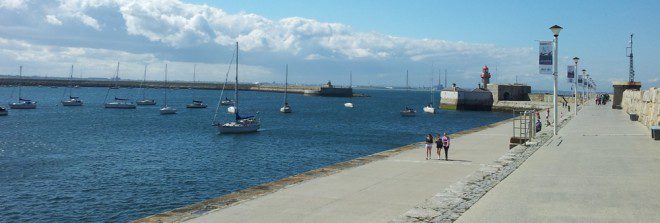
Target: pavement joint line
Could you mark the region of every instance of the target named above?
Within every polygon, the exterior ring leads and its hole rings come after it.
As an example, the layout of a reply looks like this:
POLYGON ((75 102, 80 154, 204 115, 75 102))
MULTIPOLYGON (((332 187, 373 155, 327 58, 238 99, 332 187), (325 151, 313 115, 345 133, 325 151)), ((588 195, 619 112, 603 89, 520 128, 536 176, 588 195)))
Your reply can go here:
POLYGON ((470 161, 459 161, 453 160, 445 161, 444 159, 438 160, 439 159, 423 160, 406 160, 396 159, 392 159, 388 161, 399 162, 418 163, 430 163, 435 164, 450 165, 454 164, 469 165, 480 165, 480 163, 474 163, 470 161), (440 161, 438 162, 432 162, 434 161, 440 161))

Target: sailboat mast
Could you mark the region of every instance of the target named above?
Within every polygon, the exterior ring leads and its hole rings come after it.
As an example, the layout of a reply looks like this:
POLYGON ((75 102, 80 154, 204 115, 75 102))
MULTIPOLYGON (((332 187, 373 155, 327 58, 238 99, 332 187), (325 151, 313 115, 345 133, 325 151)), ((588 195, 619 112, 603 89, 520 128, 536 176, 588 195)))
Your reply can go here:
POLYGON ((234 104, 236 117, 237 120, 239 116, 238 115, 239 110, 238 108, 239 104, 238 93, 238 74, 239 76, 238 70, 239 58, 238 53, 239 55, 239 49, 238 42, 236 42, 236 61, 235 74, 236 72, 235 79, 235 106, 234 104))
MULTIPOLYGON (((193 87, 191 88, 194 88, 196 84, 196 64, 194 64, 193 71, 193 87)), ((194 89, 190 89, 192 90, 192 99, 195 100, 195 93, 194 89)))
POLYGON ((165 64, 165 86, 164 103, 166 108, 167 106, 167 92, 169 89, 168 81, 167 76, 168 66, 169 65, 165 64))
POLYGON ((409 73, 407 69, 406 72, 406 90, 408 91, 410 87, 409 86, 409 73))
POLYGON ((439 68, 438 77, 438 87, 441 91, 440 84, 441 86, 441 74, 442 74, 440 69, 439 68))
POLYGON ((145 64, 144 69, 143 79, 141 83, 140 84, 140 89, 144 100, 146 98, 145 93, 145 89, 144 91, 143 85, 146 80, 147 66, 147 64, 145 64))
POLYGON ((115 88, 118 88, 118 78, 119 80, 118 76, 119 72, 119 68, 120 62, 119 63, 118 61, 116 70, 115 83, 115 88))
POLYGON ((285 92, 284 103, 287 104, 288 94, 288 64, 286 64, 285 79, 285 92))
POLYGON ((69 98, 71 98, 72 94, 72 87, 73 71, 74 73, 73 69, 74 65, 71 65, 70 76, 68 85, 69 91, 69 98))
MULTIPOLYGON (((19 89, 18 94, 19 98, 19 102, 21 100, 22 96, 22 89, 21 91, 22 87, 20 80, 18 85, 19 89)), ((22 79, 22 66, 19 66, 19 79, 23 80, 22 79)))
POLYGON ((444 86, 442 87, 447 87, 447 71, 445 68, 445 73, 444 86))

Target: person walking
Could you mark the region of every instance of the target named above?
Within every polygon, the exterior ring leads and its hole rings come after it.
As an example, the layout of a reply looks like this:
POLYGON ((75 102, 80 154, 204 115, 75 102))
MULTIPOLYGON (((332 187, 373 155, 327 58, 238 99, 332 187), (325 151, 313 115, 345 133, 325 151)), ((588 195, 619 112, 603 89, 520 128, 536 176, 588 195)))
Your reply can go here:
POLYGON ((450 139, 445 132, 443 135, 442 140, 441 138, 443 148, 445 153, 445 160, 448 161, 448 152, 450 144, 450 139))
POLYGON ((442 138, 441 138, 440 134, 437 134, 436 137, 436 142, 435 140, 436 146, 436 150, 438 157, 439 161, 441 158, 441 154, 443 146, 442 138))
POLYGON ((429 160, 431 157, 431 152, 433 145, 433 138, 432 134, 428 134, 426 137, 425 141, 426 153, 426 160, 429 160))

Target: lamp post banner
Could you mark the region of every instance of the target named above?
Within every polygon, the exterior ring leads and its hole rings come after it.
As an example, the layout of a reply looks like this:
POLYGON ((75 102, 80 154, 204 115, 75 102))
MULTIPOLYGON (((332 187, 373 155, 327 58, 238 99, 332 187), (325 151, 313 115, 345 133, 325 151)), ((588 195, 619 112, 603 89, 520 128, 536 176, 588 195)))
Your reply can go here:
POLYGON ((574 78, 575 74, 575 66, 573 65, 568 65, 567 68, 567 78, 571 79, 574 78))
POLYGON ((551 41, 540 41, 539 44, 540 44, 539 51, 539 73, 542 74, 552 74, 553 58, 553 51, 552 53, 553 42, 551 41))

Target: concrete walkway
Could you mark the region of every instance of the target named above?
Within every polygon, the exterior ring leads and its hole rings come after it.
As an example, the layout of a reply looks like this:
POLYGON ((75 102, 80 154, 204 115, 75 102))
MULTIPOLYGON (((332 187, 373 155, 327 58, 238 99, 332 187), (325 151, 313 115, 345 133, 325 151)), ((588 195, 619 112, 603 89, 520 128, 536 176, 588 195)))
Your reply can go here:
POLYGON ((478 169, 480 165, 490 163, 508 151, 508 141, 512 133, 512 123, 508 122, 494 127, 460 136, 452 140, 450 151, 450 161, 438 160, 433 148, 434 160, 425 160, 425 150, 421 147, 403 152, 394 156, 353 168, 331 175, 314 179, 282 189, 273 193, 226 208, 210 212, 188 222, 386 222, 405 212, 421 202, 478 169))
POLYGON ((649 130, 637 122, 630 122, 626 114, 619 110, 613 110, 606 106, 600 107, 588 106, 559 132, 559 137, 540 149, 515 171, 491 190, 459 218, 456 222, 660 222, 660 142, 651 140, 649 130))

